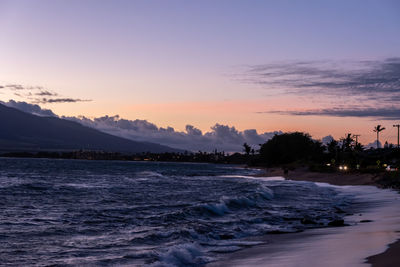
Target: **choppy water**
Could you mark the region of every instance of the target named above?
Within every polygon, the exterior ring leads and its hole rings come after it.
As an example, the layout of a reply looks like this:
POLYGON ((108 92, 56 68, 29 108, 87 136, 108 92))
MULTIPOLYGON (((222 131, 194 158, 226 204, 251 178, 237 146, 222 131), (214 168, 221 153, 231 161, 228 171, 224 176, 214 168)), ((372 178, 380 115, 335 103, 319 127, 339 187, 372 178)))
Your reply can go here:
POLYGON ((195 266, 201 266, 218 258, 221 253, 234 251, 257 243, 244 240, 248 237, 280 232, 294 232, 310 227, 324 226, 330 221, 343 215, 342 210, 348 210, 353 196, 344 194, 334 187, 321 187, 309 182, 269 181, 245 178, 256 174, 257 170, 247 170, 224 165, 168 163, 26 159, 0 159, 0 262, 5 265, 114 265, 195 266), (317 224, 303 224, 312 221, 317 224))

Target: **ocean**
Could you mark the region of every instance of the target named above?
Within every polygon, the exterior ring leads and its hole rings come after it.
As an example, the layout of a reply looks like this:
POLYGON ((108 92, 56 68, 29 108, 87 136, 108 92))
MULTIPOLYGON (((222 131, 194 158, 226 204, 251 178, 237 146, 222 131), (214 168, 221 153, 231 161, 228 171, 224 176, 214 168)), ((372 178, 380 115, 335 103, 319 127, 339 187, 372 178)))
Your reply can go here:
POLYGON ((298 232, 310 228, 327 227, 329 222, 342 219, 346 215, 352 213, 356 197, 337 188, 309 182, 299 182, 257 177, 260 171, 228 165, 185 163, 102 161, 61 160, 53 159, 23 159, 1 158, 0 163, 0 264, 17 266, 38 265, 60 265, 111 266, 115 265, 144 266, 202 266, 219 259, 221 255, 261 244, 255 237, 273 234, 298 232))

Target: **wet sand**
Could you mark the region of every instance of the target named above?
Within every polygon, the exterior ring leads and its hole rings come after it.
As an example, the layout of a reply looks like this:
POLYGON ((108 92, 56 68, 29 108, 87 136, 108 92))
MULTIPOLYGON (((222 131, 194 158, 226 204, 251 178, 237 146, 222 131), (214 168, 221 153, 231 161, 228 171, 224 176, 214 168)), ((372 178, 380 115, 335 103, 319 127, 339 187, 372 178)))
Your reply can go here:
POLYGON ((367 258, 367 262, 372 264, 373 267, 383 267, 400 266, 400 240, 399 240, 394 243, 390 244, 389 248, 383 253, 377 255, 371 256, 367 258))
POLYGON ((315 172, 311 172, 305 169, 297 169, 293 171, 289 171, 286 175, 283 170, 278 168, 273 168, 269 169, 264 169, 265 173, 260 174, 265 177, 271 177, 280 176, 284 177, 289 180, 304 181, 318 182, 327 183, 334 185, 370 185, 379 186, 376 182, 379 176, 375 174, 366 174, 346 172, 324 173, 315 172))
POLYGON ((209 266, 305 266, 372 266, 377 267, 400 266, 400 218, 400 196, 396 191, 378 189, 375 182, 379 177, 369 174, 333 173, 315 173, 304 170, 289 171, 286 176, 281 169, 269 169, 259 178, 285 176, 286 179, 300 181, 309 181, 343 186, 349 190, 359 190, 367 192, 363 197, 369 201, 369 208, 364 212, 346 217, 344 222, 352 222, 353 226, 341 227, 312 229, 299 233, 290 234, 270 235, 261 238, 264 244, 249 248, 225 255, 218 262, 212 262, 209 266), (356 186, 358 185, 371 185, 369 186, 356 186))

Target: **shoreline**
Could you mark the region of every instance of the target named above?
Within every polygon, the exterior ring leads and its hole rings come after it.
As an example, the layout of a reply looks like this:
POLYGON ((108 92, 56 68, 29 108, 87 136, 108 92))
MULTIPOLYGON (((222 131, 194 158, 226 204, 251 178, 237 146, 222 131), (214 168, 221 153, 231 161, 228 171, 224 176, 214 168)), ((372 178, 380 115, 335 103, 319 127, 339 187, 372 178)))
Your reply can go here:
POLYGON ((257 176, 262 177, 283 177, 287 180, 300 181, 306 181, 323 183, 327 183, 332 185, 345 186, 352 185, 356 186, 363 185, 370 185, 375 186, 379 188, 381 187, 377 182, 381 176, 378 174, 361 173, 343 172, 324 173, 318 172, 313 172, 309 171, 305 168, 300 168, 293 170, 289 171, 286 175, 283 170, 279 168, 258 168, 265 171, 257 176))
MULTIPOLYGON (((345 227, 323 228, 310 229, 303 232, 262 237, 264 244, 244 249, 238 252, 234 252, 229 256, 207 265, 212 267, 221 266, 304 266, 297 264, 301 262, 307 266, 319 266, 312 260, 315 260, 312 256, 309 263, 298 251, 304 249, 298 245, 299 241, 304 246, 314 247, 323 251, 321 248, 325 246, 335 249, 340 248, 341 244, 329 239, 341 239, 341 242, 350 242, 348 235, 355 234, 345 228, 352 228, 359 232, 353 239, 359 238, 364 239, 366 243, 371 242, 374 249, 359 243, 356 246, 365 246, 365 252, 358 247, 355 247, 356 252, 352 251, 350 247, 342 253, 349 252, 359 254, 360 261, 356 262, 352 257, 346 256, 353 260, 352 266, 370 266, 374 267, 395 266, 400 266, 400 239, 399 232, 400 214, 396 218, 396 226, 388 225, 393 217, 400 212, 398 208, 393 216, 389 210, 395 208, 393 204, 386 207, 386 214, 376 206, 368 209, 365 214, 367 215, 363 220, 368 220, 368 223, 361 223, 361 216, 357 225, 345 227), (364 236, 362 231, 367 232, 372 236, 379 236, 378 240, 369 238, 364 236), (375 211, 378 220, 369 220, 368 214, 372 215, 375 211), (293 264, 293 257, 298 257, 296 264, 293 264), (285 262, 284 256, 292 259, 285 262), (314 243, 321 243, 319 247, 315 247, 314 243), (391 231, 386 229, 392 227, 391 231)), ((319 173, 307 171, 306 169, 298 169, 285 174, 282 169, 276 168, 258 168, 265 171, 256 176, 261 177, 283 177, 287 180, 300 181, 308 181, 318 183, 326 183, 331 185, 359 187, 374 188, 382 193, 386 191, 376 182, 380 177, 379 175, 369 174, 345 173, 319 173)), ((350 262, 338 262, 331 264, 339 259, 333 259, 328 257, 329 263, 321 261, 318 263, 327 266, 344 266, 350 262)), ((355 218, 354 215, 345 217, 347 219, 355 218)), ((398 203, 400 203, 400 197, 395 195, 398 203)), ((394 191, 391 191, 392 194, 399 194, 394 191)), ((340 258, 340 254, 335 256, 340 258)), ((383 198, 381 201, 386 203, 383 198)))
POLYGON ((382 253, 367 257, 367 262, 371 264, 372 267, 399 266, 400 266, 400 259, 399 255, 400 251, 400 239, 399 239, 393 243, 389 244, 388 248, 382 253))
MULTIPOLYGON (((298 170, 290 171, 285 176, 283 170, 275 169, 271 169, 270 171, 266 170, 266 177, 276 176, 276 174, 280 174, 288 180, 300 181, 321 182, 339 186, 354 185, 370 185, 382 188, 380 184, 375 182, 380 178, 379 174, 371 174, 349 173, 324 173, 312 172, 304 170, 298 170)), ((370 264, 373 267, 400 266, 400 249, 400 238, 393 243, 387 244, 384 252, 372 255, 366 258, 366 262, 370 264)))
MULTIPOLYGON (((294 171, 290 173, 284 178, 288 180, 305 181, 320 182, 324 182, 335 185, 371 185, 376 187, 381 188, 381 185, 377 184, 376 180, 380 178, 379 175, 368 174, 338 173, 315 173, 304 171, 294 171)), ((400 239, 398 239, 393 243, 387 244, 385 251, 381 253, 372 255, 366 258, 366 262, 370 264, 373 267, 400 266, 400 257, 397 255, 400 255, 400 239)))

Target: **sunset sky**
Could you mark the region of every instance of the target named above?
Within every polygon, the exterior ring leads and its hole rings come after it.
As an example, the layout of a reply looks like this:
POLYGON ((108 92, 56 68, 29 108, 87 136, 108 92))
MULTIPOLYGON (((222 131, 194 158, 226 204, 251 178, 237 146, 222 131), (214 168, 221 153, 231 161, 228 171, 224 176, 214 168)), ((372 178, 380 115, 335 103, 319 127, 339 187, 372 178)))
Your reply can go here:
POLYGON ((206 133, 216 123, 232 126, 241 131, 254 128, 260 133, 276 131, 306 131, 318 139, 330 134, 339 139, 347 133, 361 134, 360 141, 366 144, 375 140, 374 126, 381 123, 388 129, 381 134, 381 141, 396 142, 397 132, 391 125, 400 121, 400 1, 369 0, 323 1, 94 1, 0 1, 0 100, 6 102, 11 99, 36 104, 61 116, 85 116, 89 118, 118 114, 121 118, 146 120, 160 127, 172 127, 177 131, 185 131, 186 124, 193 125, 206 133))

